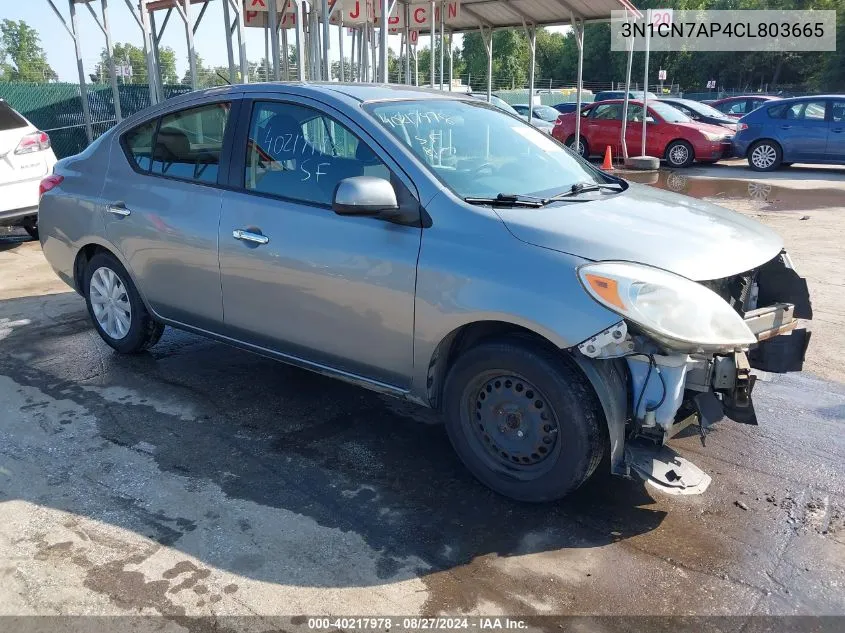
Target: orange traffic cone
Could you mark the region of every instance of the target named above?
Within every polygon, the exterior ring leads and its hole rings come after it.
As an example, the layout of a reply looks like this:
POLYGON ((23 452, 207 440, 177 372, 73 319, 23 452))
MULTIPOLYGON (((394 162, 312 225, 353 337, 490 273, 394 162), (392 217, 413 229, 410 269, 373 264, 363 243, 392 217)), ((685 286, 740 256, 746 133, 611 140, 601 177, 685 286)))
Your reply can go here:
POLYGON ((612 158, 611 145, 607 145, 605 153, 603 163, 601 168, 606 171, 610 171, 614 170, 612 162, 612 158))

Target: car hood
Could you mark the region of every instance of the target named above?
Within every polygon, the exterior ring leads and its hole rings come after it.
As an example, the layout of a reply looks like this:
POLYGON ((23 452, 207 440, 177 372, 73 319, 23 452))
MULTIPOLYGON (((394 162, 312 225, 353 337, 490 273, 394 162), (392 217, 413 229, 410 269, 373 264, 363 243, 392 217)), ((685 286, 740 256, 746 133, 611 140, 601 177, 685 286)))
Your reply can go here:
POLYGON ((540 209, 512 208, 496 208, 498 213, 511 233, 523 242, 593 260, 621 260, 641 263, 661 268, 697 281, 719 279, 750 270, 772 259, 782 250, 783 242, 775 232, 752 219, 724 208, 699 200, 632 182, 625 192, 612 195, 599 195, 594 201, 556 203, 540 209))

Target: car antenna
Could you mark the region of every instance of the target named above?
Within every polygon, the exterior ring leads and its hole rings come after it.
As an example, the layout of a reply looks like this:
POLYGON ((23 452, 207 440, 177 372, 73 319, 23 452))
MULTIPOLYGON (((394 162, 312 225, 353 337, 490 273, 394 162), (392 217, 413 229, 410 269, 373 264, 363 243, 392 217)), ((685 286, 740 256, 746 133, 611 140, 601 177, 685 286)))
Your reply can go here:
POLYGON ((227 85, 232 85, 230 80, 223 75, 220 71, 216 71, 215 73, 217 76, 225 81, 227 85))

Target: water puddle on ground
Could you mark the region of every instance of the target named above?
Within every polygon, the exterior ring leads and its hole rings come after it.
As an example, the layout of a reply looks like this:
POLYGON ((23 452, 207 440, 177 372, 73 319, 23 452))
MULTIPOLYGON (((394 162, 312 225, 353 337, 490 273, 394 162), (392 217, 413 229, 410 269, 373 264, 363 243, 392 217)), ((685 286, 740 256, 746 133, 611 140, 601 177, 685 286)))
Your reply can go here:
POLYGON ((841 190, 831 189, 793 189, 750 180, 734 179, 694 178, 677 171, 662 170, 656 173, 625 173, 624 178, 631 181, 646 184, 670 191, 717 203, 721 200, 748 201, 760 211, 779 211, 810 210, 843 206, 845 195, 841 190))

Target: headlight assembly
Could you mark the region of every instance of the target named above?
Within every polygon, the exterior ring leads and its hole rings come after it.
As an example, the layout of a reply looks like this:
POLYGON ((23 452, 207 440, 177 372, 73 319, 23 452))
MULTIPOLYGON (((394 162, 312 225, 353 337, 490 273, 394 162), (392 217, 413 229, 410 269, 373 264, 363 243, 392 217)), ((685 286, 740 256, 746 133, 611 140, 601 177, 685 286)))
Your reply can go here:
POLYGON ((585 290, 598 302, 636 324, 672 348, 682 350, 711 349, 722 350, 746 347, 756 342, 756 338, 739 315, 719 296, 709 289, 684 277, 654 267, 625 262, 601 262, 582 266, 577 271, 585 290))

